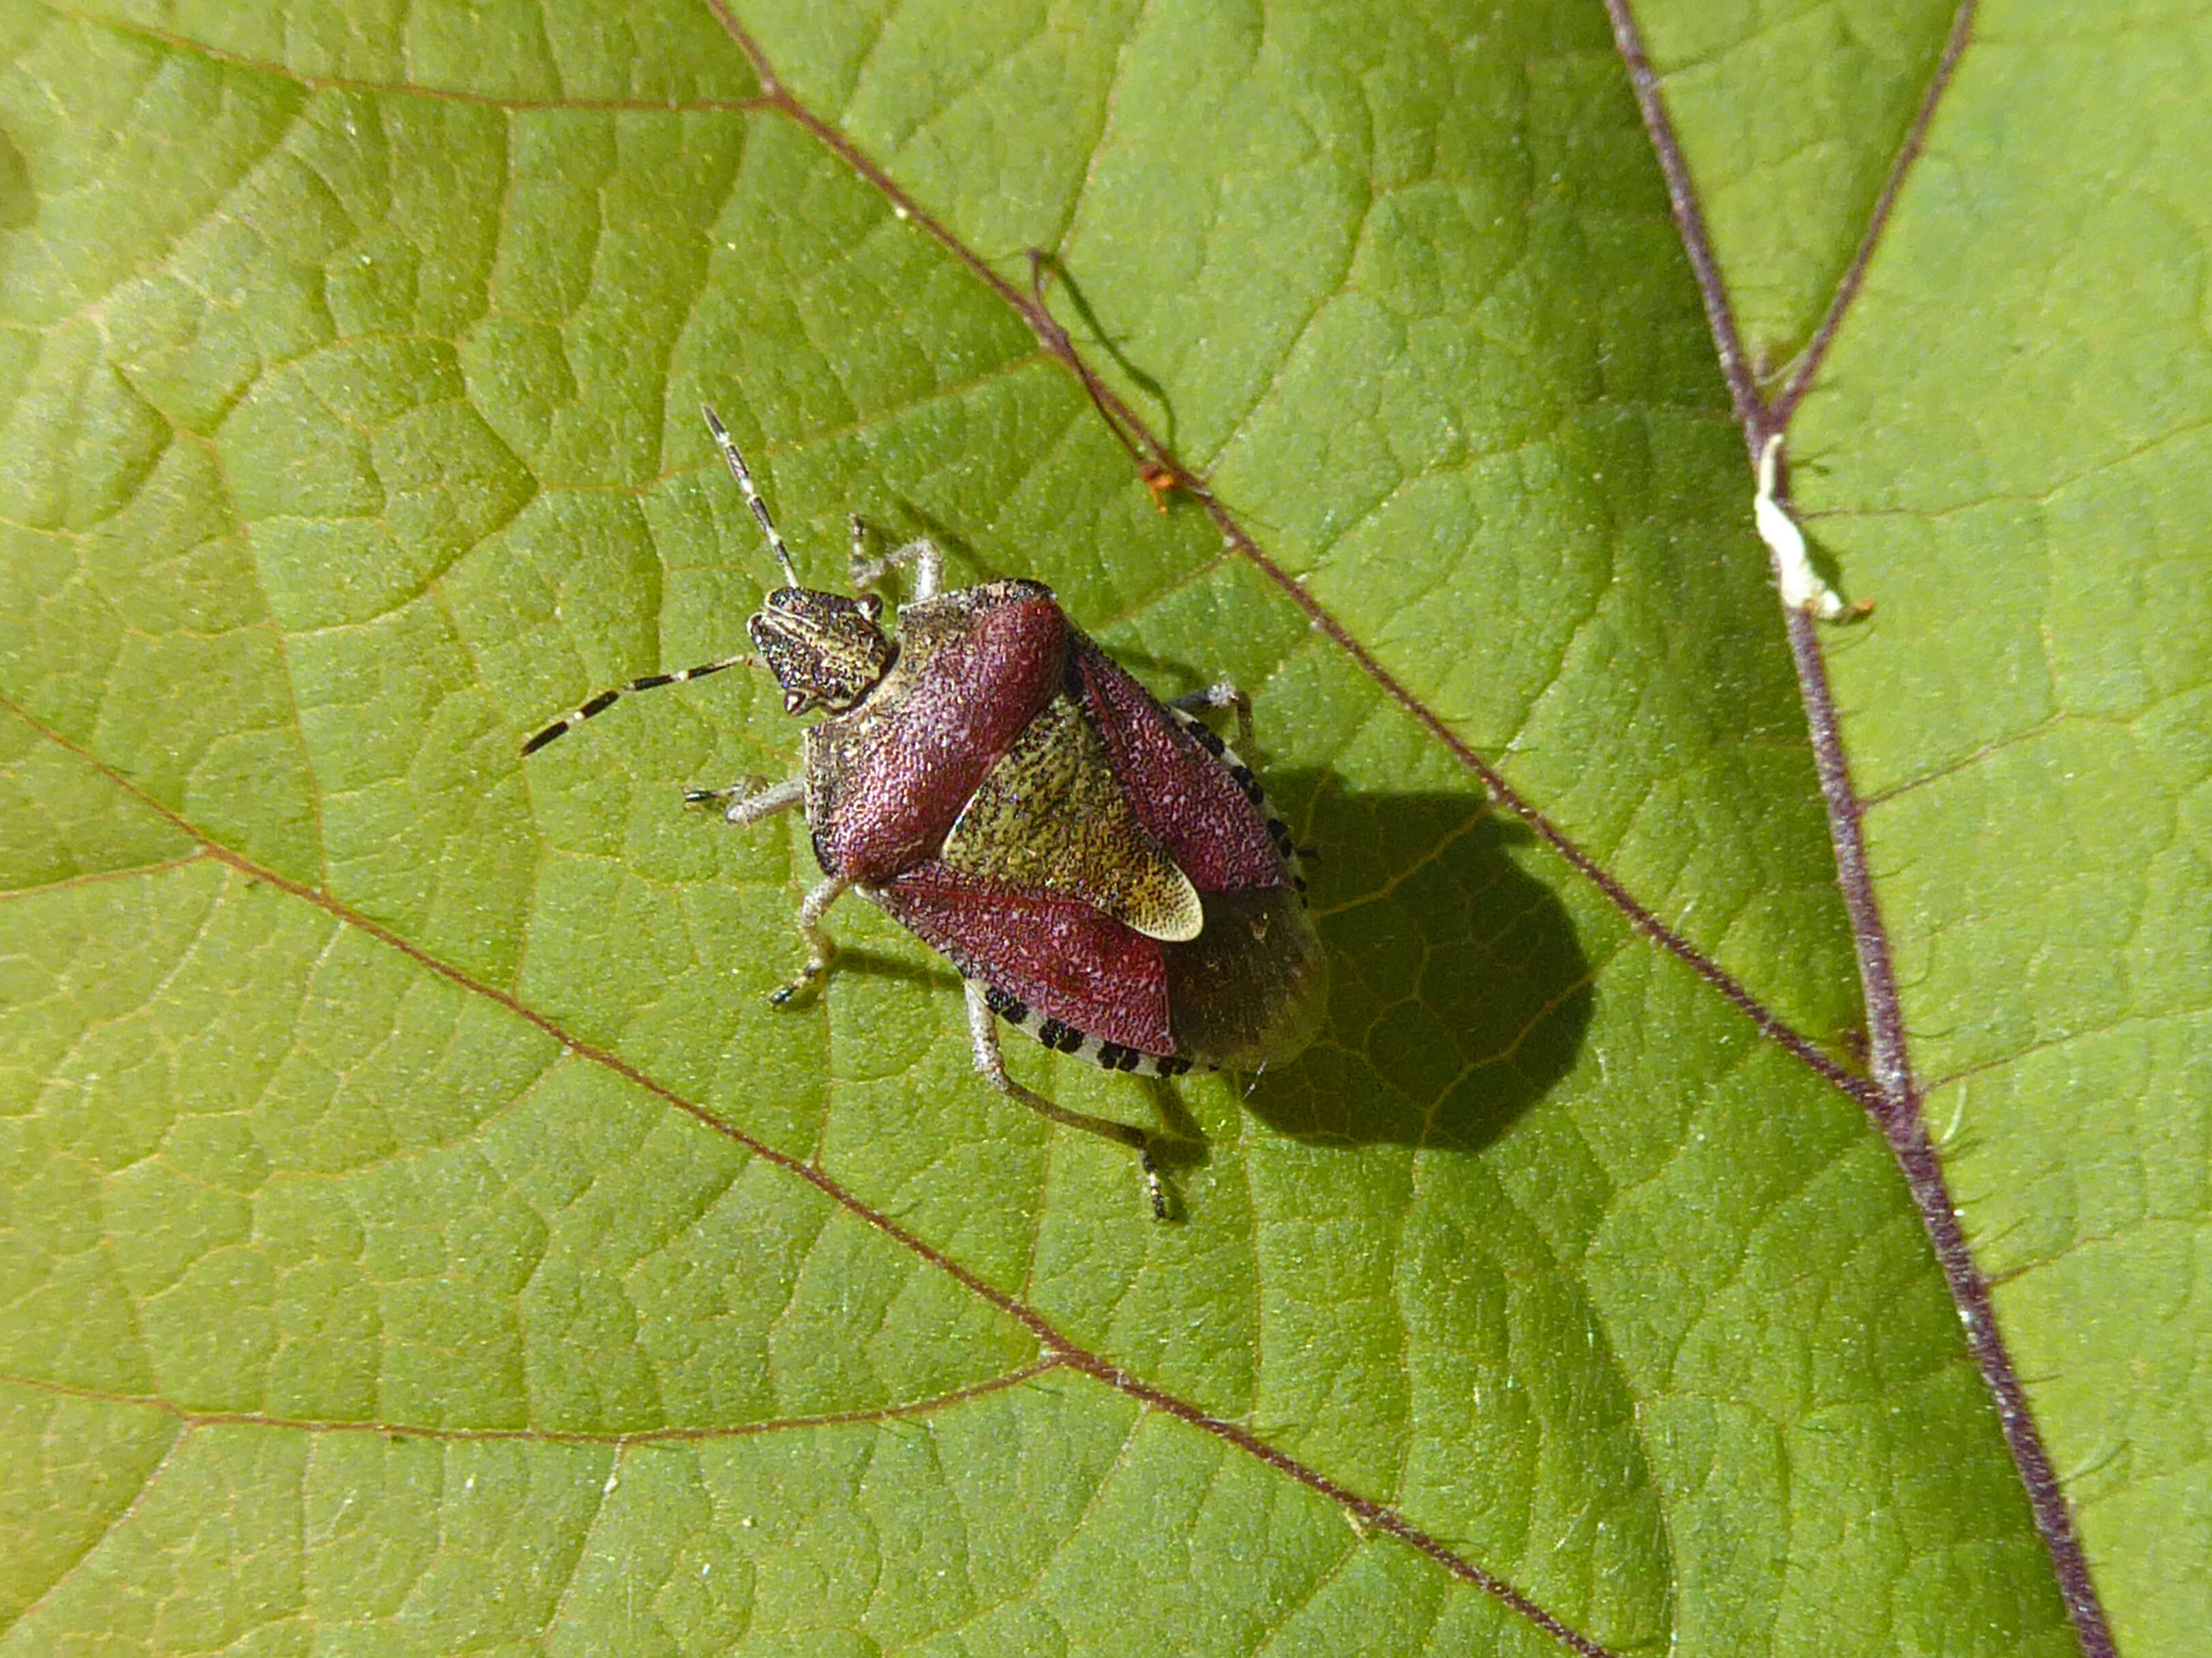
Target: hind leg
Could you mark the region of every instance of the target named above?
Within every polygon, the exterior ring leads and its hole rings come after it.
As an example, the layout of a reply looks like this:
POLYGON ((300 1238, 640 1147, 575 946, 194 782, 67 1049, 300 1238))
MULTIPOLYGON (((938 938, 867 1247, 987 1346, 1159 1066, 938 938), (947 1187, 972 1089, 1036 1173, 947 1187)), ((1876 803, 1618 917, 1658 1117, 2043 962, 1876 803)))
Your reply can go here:
POLYGON ((1224 680, 1195 692, 1170 699, 1168 706, 1189 713, 1231 707, 1236 713, 1240 743, 1249 750, 1254 734, 1250 698, 1232 682, 1224 680))
POLYGON ((1164 1221, 1169 1218, 1165 1195, 1146 1133, 1137 1127, 1071 1110, 1017 1083, 1007 1074, 1000 1047, 996 1017, 988 1002, 987 988, 980 981, 969 979, 963 983, 975 1068, 993 1087, 1055 1122, 1091 1133, 1135 1151, 1155 1218, 1164 1221))

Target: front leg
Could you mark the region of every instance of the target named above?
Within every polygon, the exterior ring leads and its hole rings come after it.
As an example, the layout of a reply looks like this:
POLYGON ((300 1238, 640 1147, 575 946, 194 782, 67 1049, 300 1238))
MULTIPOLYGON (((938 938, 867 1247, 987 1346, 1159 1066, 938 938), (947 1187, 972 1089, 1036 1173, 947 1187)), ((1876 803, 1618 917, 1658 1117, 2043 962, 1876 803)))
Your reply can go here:
POLYGON ((804 802, 805 786, 804 778, 794 778, 771 786, 763 786, 762 779, 748 778, 721 788, 686 790, 684 798, 687 805, 727 804, 724 816, 732 825, 749 826, 804 802))
MULTIPOLYGON (((823 915, 854 884, 850 879, 832 877, 817 884, 801 902, 795 922, 807 946, 807 957, 799 975, 769 994, 770 1002, 781 1007, 821 980, 837 951, 835 940, 820 925, 823 915)), ((803 776, 763 788, 755 778, 720 788, 688 790, 684 796, 687 804, 707 805, 728 801, 724 816, 732 825, 748 826, 804 803, 805 784, 803 776)))
POLYGON ((932 598, 942 589, 943 556, 933 542, 923 537, 897 548, 878 560, 866 556, 867 525, 857 513, 849 517, 852 539, 851 580, 855 588, 864 592, 878 586, 897 568, 912 563, 915 568, 913 603, 932 598))

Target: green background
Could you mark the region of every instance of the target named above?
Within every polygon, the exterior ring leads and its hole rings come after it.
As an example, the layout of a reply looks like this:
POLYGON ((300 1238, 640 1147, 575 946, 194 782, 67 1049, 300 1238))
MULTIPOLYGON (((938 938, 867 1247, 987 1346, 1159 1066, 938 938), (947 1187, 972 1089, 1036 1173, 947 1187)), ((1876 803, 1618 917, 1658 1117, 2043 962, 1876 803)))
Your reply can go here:
MULTIPOLYGON (((1903 1181, 1859 1107, 1507 815, 1437 732, 1470 746, 1635 899, 1820 1051, 1857 1065, 1865 1016, 1797 692, 1708 325, 1605 15, 1595 4, 742 5, 777 80, 997 271, 1054 249, 1091 312, 1076 337, 1253 537, 1255 562, 1187 500, 1163 516, 1077 385, 997 292, 785 112, 702 4, 0 4, 0 1653, 1559 1653, 1559 1642, 1316 1485, 1375 1503, 1612 1652, 2058 1654, 2075 1649, 2045 1552, 1903 1181), (839 578, 847 509, 945 544, 954 580, 1032 575, 1163 695, 1232 676, 1253 690, 1270 789, 1306 842, 1335 983, 1323 1042, 1280 1074, 1148 1088, 1009 1045, 1015 1073, 1073 1106, 1169 1127, 1182 1224, 1151 1224, 1124 1154, 994 1098, 971 1075, 953 975, 864 908, 839 916, 850 958, 818 1003, 772 1011, 813 860, 797 823, 736 832, 679 806, 682 786, 788 770, 795 728, 744 675, 628 703, 524 765, 519 738, 603 684, 732 649, 770 567, 695 413, 707 399, 730 421, 812 580, 839 578), (1403 691, 1310 623, 1276 578, 1298 584, 1403 691)), ((2202 9, 1984 5, 1856 300, 1791 428, 1796 500, 1869 622, 1826 638, 1929 1117, 2124 1653, 2181 1653, 2212 1621, 2208 1248, 2212 964, 2208 21, 2202 9)), ((1753 360, 1785 373, 1850 263, 1954 21, 1926 4, 1654 4, 1638 9, 1753 360)))

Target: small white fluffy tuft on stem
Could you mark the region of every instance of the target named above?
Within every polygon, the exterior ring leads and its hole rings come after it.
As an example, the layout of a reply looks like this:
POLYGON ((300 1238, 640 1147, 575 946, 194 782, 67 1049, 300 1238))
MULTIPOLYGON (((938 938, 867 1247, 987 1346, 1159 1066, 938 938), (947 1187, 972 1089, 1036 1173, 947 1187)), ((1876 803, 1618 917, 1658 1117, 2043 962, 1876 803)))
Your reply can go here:
POLYGON ((1803 533, 1775 494, 1784 436, 1777 432, 1767 438, 1759 458, 1757 492, 1753 502, 1755 526, 1773 557, 1782 601, 1788 609, 1806 610, 1820 621, 1835 622, 1866 613, 1870 604, 1847 604, 1814 570, 1803 533))

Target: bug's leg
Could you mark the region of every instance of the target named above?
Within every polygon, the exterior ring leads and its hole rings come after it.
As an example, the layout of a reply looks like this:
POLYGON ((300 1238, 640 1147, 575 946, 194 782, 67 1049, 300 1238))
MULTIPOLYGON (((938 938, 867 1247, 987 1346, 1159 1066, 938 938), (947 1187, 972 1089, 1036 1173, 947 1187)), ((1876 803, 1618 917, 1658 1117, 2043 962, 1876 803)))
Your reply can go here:
MULTIPOLYGON (((808 957, 799 975, 772 993, 769 1000, 780 1006, 787 1004, 796 995, 820 981, 837 951, 835 941, 820 925, 823 915, 854 883, 844 878, 828 878, 811 890, 800 904, 795 921, 808 947, 808 957)), ((744 780, 724 788, 685 791, 685 803, 697 805, 728 802, 724 815, 731 825, 747 826, 803 804, 806 786, 802 776, 763 788, 757 780, 744 780)))
POLYGON ((823 915, 854 884, 850 878, 829 877, 811 890, 801 902, 795 922, 808 946, 808 957, 799 975, 769 995, 769 1001, 778 1006, 787 1005, 798 994, 818 983, 825 975, 837 949, 834 938, 819 925, 823 915))
POLYGON ((1225 708, 1233 708, 1237 716, 1240 743, 1249 748, 1254 732, 1250 698, 1232 682, 1223 680, 1207 687, 1170 700, 1169 706, 1188 712, 1225 708))
POLYGON ((881 585, 894 569, 910 563, 915 567, 913 603, 933 598, 942 587, 943 556, 933 542, 923 537, 899 547, 879 559, 871 559, 866 553, 868 529, 861 517, 855 513, 849 517, 852 536, 852 582, 856 588, 866 591, 881 585))
POLYGON ((933 541, 922 537, 897 549, 886 556, 886 564, 893 566, 911 562, 915 568, 914 598, 917 602, 935 597, 943 586, 943 557, 940 550, 933 541))
POLYGON ((979 980, 967 979, 963 983, 975 1068, 995 1089, 1054 1121, 1104 1137, 1136 1151, 1155 1218, 1164 1221, 1170 1217, 1164 1189, 1146 1132, 1134 1126, 1085 1114, 1065 1108, 1014 1081, 1006 1072, 999 1043, 996 1016, 989 1004, 986 987, 979 980))
POLYGON ((732 785, 719 788, 686 790, 683 798, 687 805, 726 804, 726 820, 732 825, 747 826, 803 803, 805 780, 797 777, 773 786, 763 786, 763 779, 745 778, 732 785))

